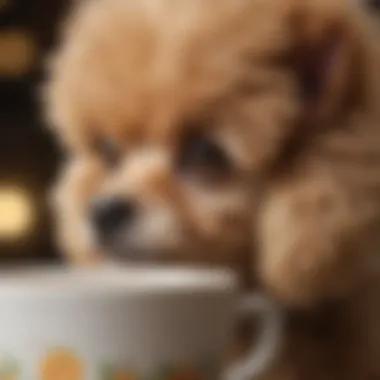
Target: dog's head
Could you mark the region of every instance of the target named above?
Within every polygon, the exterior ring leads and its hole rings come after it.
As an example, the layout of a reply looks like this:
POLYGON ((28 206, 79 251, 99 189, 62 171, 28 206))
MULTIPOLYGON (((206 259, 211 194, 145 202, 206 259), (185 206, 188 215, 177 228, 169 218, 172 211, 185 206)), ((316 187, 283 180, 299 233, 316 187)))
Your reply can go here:
POLYGON ((254 241, 255 216, 261 203, 265 201, 265 188, 279 175, 279 164, 291 171, 289 158, 295 157, 294 137, 309 133, 308 128, 328 124, 330 115, 337 115, 349 100, 351 80, 347 74, 352 67, 354 53, 350 29, 341 16, 348 10, 338 1, 252 0, 196 0, 192 1, 150 0, 93 0, 80 6, 65 35, 64 43, 52 63, 52 76, 48 88, 50 119, 69 150, 68 168, 59 184, 59 213, 63 226, 65 244, 83 248, 93 246, 118 256, 137 258, 186 260, 232 264, 245 262, 254 241))

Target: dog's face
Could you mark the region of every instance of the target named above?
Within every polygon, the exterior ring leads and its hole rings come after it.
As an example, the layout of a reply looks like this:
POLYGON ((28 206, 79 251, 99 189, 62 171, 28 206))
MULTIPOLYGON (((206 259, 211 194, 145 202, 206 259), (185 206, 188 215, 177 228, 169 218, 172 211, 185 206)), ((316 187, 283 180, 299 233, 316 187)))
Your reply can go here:
POLYGON ((53 73, 49 91, 51 118, 70 149, 68 167, 58 185, 59 212, 64 243, 80 251, 100 250, 111 255, 135 259, 191 261, 232 264, 245 262, 254 241, 255 216, 265 200, 266 185, 276 180, 273 167, 296 128, 306 96, 318 98, 318 83, 300 88, 298 76, 287 57, 297 44, 292 0, 219 0, 187 1, 95 0, 82 6, 67 33, 66 40, 53 65, 53 73))

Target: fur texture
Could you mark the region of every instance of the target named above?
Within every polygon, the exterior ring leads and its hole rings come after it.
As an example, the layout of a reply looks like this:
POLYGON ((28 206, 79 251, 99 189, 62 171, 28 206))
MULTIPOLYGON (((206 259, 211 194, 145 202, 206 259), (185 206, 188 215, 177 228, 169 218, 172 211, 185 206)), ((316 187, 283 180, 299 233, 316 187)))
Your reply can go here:
POLYGON ((281 301, 290 312, 284 349, 267 378, 273 380, 367 380, 380 378, 379 278, 380 167, 379 62, 377 48, 366 18, 349 0, 93 0, 79 4, 65 31, 63 42, 51 62, 51 76, 46 91, 50 122, 68 150, 68 160, 58 183, 55 198, 57 210, 59 238, 72 263, 85 264, 101 257, 89 219, 89 205, 93 197, 106 194, 135 200, 139 206, 138 216, 132 225, 127 226, 108 249, 120 255, 144 256, 148 260, 168 260, 233 266, 241 273, 248 286, 259 286, 281 301), (178 163, 189 136, 205 136, 219 145, 228 159, 228 169, 216 178, 197 170, 188 172, 178 163), (117 167, 107 168, 97 146, 98 141, 115 143, 119 158, 117 167))

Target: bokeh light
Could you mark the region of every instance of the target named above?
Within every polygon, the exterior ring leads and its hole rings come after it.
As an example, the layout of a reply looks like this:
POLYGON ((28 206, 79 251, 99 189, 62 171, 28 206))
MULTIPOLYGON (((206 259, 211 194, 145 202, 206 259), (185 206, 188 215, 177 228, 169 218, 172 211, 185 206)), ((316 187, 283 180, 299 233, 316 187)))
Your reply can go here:
POLYGON ((14 29, 15 30, 8 30, 0 33, 0 74, 10 76, 19 76, 24 75, 31 71, 35 62, 37 54, 37 48, 36 43, 32 35, 26 31, 14 29))
POLYGON ((32 199, 28 192, 20 188, 14 187, 0 187, 0 241, 11 241, 20 240, 27 237, 33 228, 35 216, 32 199))

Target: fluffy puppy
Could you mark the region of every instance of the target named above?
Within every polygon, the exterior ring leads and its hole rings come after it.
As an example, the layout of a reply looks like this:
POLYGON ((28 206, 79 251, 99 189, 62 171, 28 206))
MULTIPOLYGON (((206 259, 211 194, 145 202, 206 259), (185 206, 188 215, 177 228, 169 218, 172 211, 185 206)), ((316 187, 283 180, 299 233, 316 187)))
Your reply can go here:
POLYGON ((249 285, 258 284, 288 307, 287 335, 283 350, 267 379, 312 380, 380 379, 380 348, 378 270, 380 199, 380 164, 379 61, 376 45, 365 16, 349 0, 94 0, 80 3, 69 22, 62 43, 51 64, 51 74, 46 93, 50 121, 68 151, 67 162, 57 186, 56 199, 59 238, 71 261, 77 264, 92 262, 103 253, 120 258, 228 265, 237 269, 249 285))

